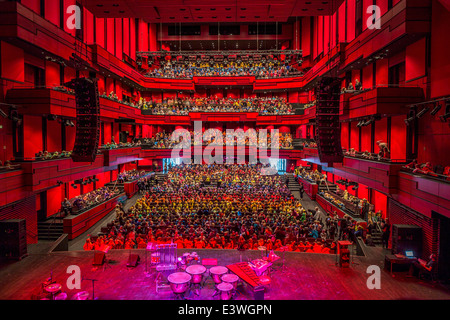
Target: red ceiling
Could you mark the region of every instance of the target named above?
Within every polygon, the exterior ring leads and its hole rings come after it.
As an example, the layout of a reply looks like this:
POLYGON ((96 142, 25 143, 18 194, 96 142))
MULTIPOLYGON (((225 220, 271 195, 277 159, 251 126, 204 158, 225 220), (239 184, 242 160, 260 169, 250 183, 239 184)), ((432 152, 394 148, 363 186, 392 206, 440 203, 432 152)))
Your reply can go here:
POLYGON ((143 18, 146 22, 159 23, 184 22, 209 22, 243 22, 272 21, 285 22, 290 17, 328 15, 334 13, 344 0, 249 0, 245 1, 231 0, 121 0, 82 0, 83 5, 98 17, 121 18, 129 17, 138 18, 143 18))

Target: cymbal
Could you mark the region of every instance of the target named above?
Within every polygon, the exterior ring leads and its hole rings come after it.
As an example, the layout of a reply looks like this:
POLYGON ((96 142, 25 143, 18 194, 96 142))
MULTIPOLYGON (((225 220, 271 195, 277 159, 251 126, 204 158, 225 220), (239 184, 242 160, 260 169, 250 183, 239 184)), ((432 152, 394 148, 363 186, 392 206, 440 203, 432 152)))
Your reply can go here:
POLYGON ((89 293, 86 291, 82 291, 77 293, 70 299, 73 300, 87 300, 89 296, 89 293))
POLYGON ((52 283, 54 284, 51 284, 45 287, 45 291, 49 292, 50 293, 54 293, 60 291, 62 287, 62 285, 57 283, 52 283))

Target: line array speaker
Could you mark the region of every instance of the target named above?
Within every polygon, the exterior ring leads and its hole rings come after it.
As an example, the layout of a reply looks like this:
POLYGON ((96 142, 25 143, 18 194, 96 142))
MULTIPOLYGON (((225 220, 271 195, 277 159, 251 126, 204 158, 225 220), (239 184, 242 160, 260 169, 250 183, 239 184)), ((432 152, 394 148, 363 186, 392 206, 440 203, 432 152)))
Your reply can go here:
POLYGON ((316 140, 320 161, 331 166, 335 163, 342 163, 343 159, 343 155, 341 143, 341 132, 339 118, 339 108, 340 86, 338 78, 324 77, 319 82, 316 88, 316 140))
POLYGON ((75 162, 91 162, 95 161, 98 149, 100 134, 100 109, 97 79, 83 78, 76 78, 64 84, 68 87, 71 88, 75 91, 76 107, 76 135, 74 147, 72 154, 72 160, 75 162))

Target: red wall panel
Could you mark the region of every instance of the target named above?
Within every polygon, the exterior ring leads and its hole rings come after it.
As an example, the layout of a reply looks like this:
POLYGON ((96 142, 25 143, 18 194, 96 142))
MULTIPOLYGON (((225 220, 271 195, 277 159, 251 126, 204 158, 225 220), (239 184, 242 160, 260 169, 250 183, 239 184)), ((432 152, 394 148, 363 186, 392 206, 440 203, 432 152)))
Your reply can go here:
POLYGON ((25 136, 24 143, 24 158, 33 158, 36 153, 43 150, 42 131, 42 118, 39 116, 24 115, 23 118, 24 138, 25 136))
POLYGON ((110 53, 114 55, 115 53, 115 35, 116 37, 115 28, 115 19, 113 18, 107 18, 106 21, 106 29, 107 27, 106 34, 106 50, 110 53))
POLYGON ((25 80, 24 63, 24 51, 21 49, 3 41, 0 41, 0 59, 1 63, 0 68, 1 73, 0 74, 1 78, 15 81, 19 82, 23 82, 25 80))
POLYGON ((52 121, 47 121, 47 151, 52 152, 58 151, 58 152, 62 151, 61 134, 61 125, 58 121, 54 120, 52 121))
POLYGON ((346 19, 347 31, 346 38, 347 42, 351 42, 355 37, 355 4, 356 0, 347 0, 347 21, 346 19))
POLYGON ((45 19, 49 20, 49 21, 58 26, 59 26, 60 20, 60 7, 59 5, 55 5, 55 0, 45 0, 45 19))
POLYGON ((404 122, 405 116, 395 116, 391 118, 391 159, 405 159, 406 155, 406 126, 404 122))
POLYGON ((116 40, 115 49, 115 56, 120 59, 122 60, 123 46, 123 38, 122 23, 122 19, 120 18, 116 18, 115 21, 115 29, 116 37, 115 42, 116 40))
POLYGON ((45 75, 46 79, 46 86, 51 87, 58 86, 60 83, 60 65, 56 63, 48 61, 46 61, 45 75))
POLYGON ((64 199, 64 185, 62 185, 47 190, 47 217, 52 216, 52 215, 57 213, 61 207, 61 203, 64 199))
POLYGON ((361 151, 359 149, 359 141, 360 137, 359 132, 359 128, 357 127, 356 126, 358 122, 357 121, 353 121, 352 123, 351 121, 351 135, 350 146, 351 148, 355 148, 357 151, 361 151))
POLYGON ((105 28, 104 23, 105 25, 105 19, 101 18, 95 18, 95 24, 96 26, 95 31, 96 37, 95 42, 100 46, 103 48, 105 48, 105 28))
POLYGON ((369 151, 370 153, 371 147, 371 126, 369 125, 370 126, 365 126, 361 127, 361 150, 358 151, 362 151, 360 152, 369 151))
POLYGON ((39 14, 40 12, 40 0, 21 0, 21 4, 32 10, 36 13, 39 14))

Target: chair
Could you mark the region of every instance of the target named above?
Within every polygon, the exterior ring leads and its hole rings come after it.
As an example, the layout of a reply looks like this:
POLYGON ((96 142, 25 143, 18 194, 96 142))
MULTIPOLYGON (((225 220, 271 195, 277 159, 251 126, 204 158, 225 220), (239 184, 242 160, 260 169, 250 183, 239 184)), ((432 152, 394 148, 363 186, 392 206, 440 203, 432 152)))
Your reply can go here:
POLYGON ((420 268, 419 275, 418 273, 418 278, 421 279, 429 278, 432 282, 436 282, 438 279, 438 275, 437 268, 435 265, 430 271, 423 268, 420 268))

